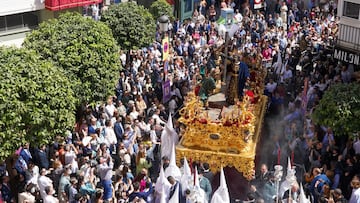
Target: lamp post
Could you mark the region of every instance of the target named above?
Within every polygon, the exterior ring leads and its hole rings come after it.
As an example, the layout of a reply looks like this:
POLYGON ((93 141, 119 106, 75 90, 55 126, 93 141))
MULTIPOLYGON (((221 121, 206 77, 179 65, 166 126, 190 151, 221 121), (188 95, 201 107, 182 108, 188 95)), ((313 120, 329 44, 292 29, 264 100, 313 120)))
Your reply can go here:
MULTIPOLYGON (((159 30, 162 35, 168 32, 168 28, 169 18, 167 15, 163 15, 158 18, 159 26, 159 30)), ((163 35, 162 39, 164 37, 163 35)))
POLYGON ((164 75, 162 87, 163 91, 163 102, 166 103, 170 98, 170 82, 168 79, 167 74, 168 70, 167 64, 169 49, 169 41, 167 36, 166 35, 166 34, 168 31, 169 17, 165 15, 162 15, 158 20, 159 26, 159 30, 161 34, 162 53, 163 69, 164 75))

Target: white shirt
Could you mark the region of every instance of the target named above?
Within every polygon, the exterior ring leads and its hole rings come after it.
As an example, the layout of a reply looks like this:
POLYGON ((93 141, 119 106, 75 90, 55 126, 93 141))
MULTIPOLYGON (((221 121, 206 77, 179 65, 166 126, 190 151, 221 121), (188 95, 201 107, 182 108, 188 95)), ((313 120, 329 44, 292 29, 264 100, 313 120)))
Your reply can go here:
POLYGON ((139 112, 135 111, 133 111, 129 114, 131 119, 134 120, 138 118, 139 114, 139 112))
POLYGON ((277 83, 273 82, 274 83, 267 83, 266 88, 268 91, 268 92, 273 93, 277 86, 277 83))
POLYGON ((292 78, 293 74, 292 76, 292 72, 289 68, 289 70, 285 70, 283 77, 284 80, 292 78))
POLYGON ((57 203, 60 201, 58 199, 51 195, 46 195, 44 199, 43 200, 44 203, 57 203))
POLYGON ((65 165, 71 164, 71 170, 73 173, 77 173, 76 172, 78 169, 78 163, 75 159, 77 155, 76 155, 74 151, 71 150, 71 151, 65 153, 65 165))
POLYGON ((360 139, 357 140, 357 141, 353 143, 353 148, 355 152, 355 154, 360 154, 360 139))
POLYGON ((47 195, 45 192, 45 188, 48 186, 52 187, 53 185, 53 183, 51 179, 46 176, 44 176, 40 175, 38 181, 38 185, 40 190, 40 194, 43 200, 47 195))
POLYGON ((117 143, 117 141, 116 135, 113 128, 111 127, 106 127, 105 130, 105 134, 104 139, 105 137, 104 143, 109 147, 111 147, 109 146, 117 143))
POLYGON ((124 53, 120 56, 120 60, 121 60, 124 67, 126 64, 126 54, 124 53))
POLYGON ((351 197, 348 203, 359 203, 360 201, 360 188, 356 189, 353 189, 351 197))
POLYGON ((169 111, 173 116, 177 107, 177 105, 175 99, 171 99, 168 105, 169 105, 169 111))
POLYGON ((160 119, 159 115, 155 114, 151 117, 154 119, 154 122, 155 120, 157 125, 161 124, 165 124, 165 122, 160 119))
POLYGON ((110 119, 111 118, 112 118, 116 107, 112 104, 108 105, 106 105, 105 109, 106 113, 110 119))
POLYGON ((23 193, 19 193, 18 196, 18 202, 24 203, 22 202, 26 201, 28 203, 35 203, 35 195, 34 197, 31 193, 25 192, 21 192, 23 193))

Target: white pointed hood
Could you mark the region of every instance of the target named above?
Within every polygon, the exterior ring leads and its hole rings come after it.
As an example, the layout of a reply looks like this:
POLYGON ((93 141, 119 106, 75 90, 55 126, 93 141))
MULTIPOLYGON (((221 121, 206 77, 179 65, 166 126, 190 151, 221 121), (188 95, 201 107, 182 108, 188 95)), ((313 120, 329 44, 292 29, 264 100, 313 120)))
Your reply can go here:
POLYGON ((306 197, 305 192, 304 192, 302 184, 300 184, 300 190, 299 203, 310 203, 310 200, 307 198, 306 197))
POLYGON ((200 187, 199 178, 198 173, 197 166, 195 166, 195 168, 194 172, 195 170, 194 175, 194 187, 200 187))
POLYGON ((165 189, 163 185, 162 187, 160 197, 160 203, 166 203, 167 195, 165 192, 165 189))
POLYGON ((166 126, 167 127, 170 129, 173 129, 173 124, 171 112, 169 114, 168 120, 166 126))
POLYGON ((193 201, 194 202, 205 203, 209 202, 208 201, 205 191, 200 187, 199 177, 198 174, 197 167, 195 167, 194 178, 194 186, 192 191, 190 195, 192 197, 190 197, 193 201))
POLYGON ((191 177, 191 169, 190 168, 187 160, 185 156, 184 158, 183 171, 183 175, 190 175, 191 177))
POLYGON ((288 157, 288 163, 287 170, 287 174, 290 174, 292 170, 291 161, 290 157, 288 157))
POLYGON ((287 173, 285 179, 281 184, 279 192, 280 197, 282 197, 286 191, 291 189, 292 185, 297 184, 297 182, 295 174, 296 172, 294 168, 293 170, 291 164, 291 160, 288 156, 288 160, 287 173))
POLYGON ((180 182, 182 186, 182 190, 183 194, 185 193, 186 189, 190 189, 192 185, 191 181, 192 179, 191 170, 187 161, 186 157, 184 157, 184 161, 182 174, 180 182))
POLYGON ((155 185, 155 190, 156 192, 161 194, 163 189, 165 190, 165 194, 169 194, 167 193, 170 189, 171 185, 169 181, 167 179, 165 175, 163 167, 161 165, 160 173, 155 185))
POLYGON ((281 54, 278 50, 277 57, 277 61, 278 62, 274 63, 274 66, 276 74, 281 75, 279 74, 283 73, 284 69, 283 71, 283 66, 282 61, 281 54))
POLYGON ((221 168, 220 175, 220 185, 216 191, 214 193, 211 200, 211 203, 230 203, 230 200, 229 193, 225 177, 224 173, 223 168, 221 168))
POLYGON ((167 123, 166 123, 161 135, 161 157, 168 156, 166 157, 170 157, 171 155, 171 148, 174 143, 176 145, 178 142, 179 137, 174 128, 173 127, 172 116, 170 112, 169 117, 167 123))
POLYGON ((165 175, 166 177, 170 176, 174 177, 175 180, 180 181, 182 175, 180 170, 178 166, 176 164, 176 157, 175 146, 173 143, 172 147, 172 151, 171 153, 169 166, 165 169, 165 175))

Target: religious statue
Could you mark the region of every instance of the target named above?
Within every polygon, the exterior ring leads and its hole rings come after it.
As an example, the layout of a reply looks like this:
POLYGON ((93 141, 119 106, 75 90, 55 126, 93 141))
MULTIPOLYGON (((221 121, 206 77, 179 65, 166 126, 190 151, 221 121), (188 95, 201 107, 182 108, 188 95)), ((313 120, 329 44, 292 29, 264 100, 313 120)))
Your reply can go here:
POLYGON ((233 105, 235 104, 236 99, 240 99, 241 100, 243 96, 243 91, 245 87, 245 85, 250 76, 248 65, 242 60, 244 55, 240 54, 238 58, 233 60, 230 64, 228 64, 227 80, 226 82, 228 83, 226 91, 226 100, 228 104, 233 105), (240 60, 239 62, 236 60, 240 60))
POLYGON ((212 75, 212 71, 211 73, 207 73, 207 76, 203 78, 203 80, 201 82, 201 86, 199 92, 200 99, 201 99, 204 104, 205 108, 206 107, 208 98, 213 92, 213 91, 216 87, 216 83, 212 75))
MULTIPOLYGON (((244 93, 243 91, 248 80, 249 80, 250 76, 250 74, 249 69, 247 64, 240 59, 239 67, 238 80, 238 93, 241 98, 242 98, 244 93)), ((243 56, 239 57, 242 58, 242 57, 243 56)))
POLYGON ((235 103, 235 99, 239 98, 238 89, 238 74, 239 68, 236 63, 236 60, 232 57, 230 57, 226 59, 227 66, 226 85, 226 90, 225 94, 226 98, 226 102, 230 105, 234 105, 235 103))

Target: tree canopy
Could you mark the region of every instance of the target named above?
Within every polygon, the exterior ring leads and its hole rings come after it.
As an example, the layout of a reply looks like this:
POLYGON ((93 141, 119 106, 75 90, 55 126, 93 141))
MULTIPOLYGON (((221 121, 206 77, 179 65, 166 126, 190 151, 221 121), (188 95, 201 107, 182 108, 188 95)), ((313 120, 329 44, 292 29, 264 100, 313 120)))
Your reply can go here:
POLYGON ((316 123, 319 124, 330 127, 334 130, 336 135, 352 135, 352 133, 359 132, 360 130, 360 84, 338 84, 336 85, 332 85, 330 89, 326 91, 316 108, 313 114, 313 118, 316 123))
POLYGON ((39 29, 33 31, 25 38, 24 47, 34 50, 39 53, 42 59, 49 60, 59 67, 63 69, 67 75, 71 79, 73 89, 80 102, 89 102, 104 101, 109 95, 113 95, 120 68, 120 60, 118 54, 119 49, 110 29, 104 23, 95 21, 89 18, 86 18, 77 13, 68 13, 62 15, 57 19, 51 19, 40 24, 39 29))
POLYGON ((149 46, 155 39, 156 24, 152 16, 149 11, 142 6, 137 4, 133 2, 128 2, 110 6, 106 11, 104 11, 101 17, 101 21, 105 22, 111 29, 116 40, 117 40, 118 44, 122 50, 136 50, 145 47, 149 46))
POLYGON ((170 18, 168 19, 172 19, 174 18, 173 13, 173 9, 171 5, 165 0, 157 0, 152 3, 149 10, 150 12, 153 16, 156 21, 160 16, 165 15, 166 15, 170 18))
POLYGON ((33 51, 22 49, 0 47, 0 67, 1 71, 0 84, 0 129, 0 160, 5 159, 23 144, 28 143, 36 145, 41 144, 45 144, 53 140, 56 135, 64 135, 65 130, 71 128, 75 121, 75 98, 69 80, 60 70, 51 63, 43 60, 33 51))

